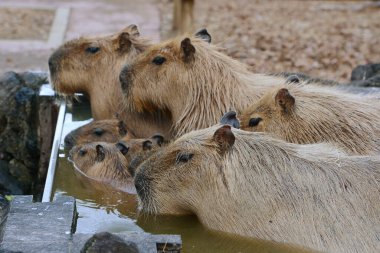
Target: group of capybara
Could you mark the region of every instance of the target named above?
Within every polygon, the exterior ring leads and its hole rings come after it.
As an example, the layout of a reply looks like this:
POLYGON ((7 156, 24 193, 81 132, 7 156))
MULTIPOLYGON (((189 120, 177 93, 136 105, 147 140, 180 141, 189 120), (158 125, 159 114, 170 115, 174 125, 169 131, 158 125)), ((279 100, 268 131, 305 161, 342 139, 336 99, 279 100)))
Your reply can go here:
POLYGON ((70 133, 65 139, 66 146, 71 149, 69 157, 77 170, 91 178, 129 192, 136 191, 140 211, 153 214, 194 214, 208 228, 250 237, 304 246, 317 251, 334 252, 380 252, 380 94, 354 94, 337 85, 327 86, 325 80, 301 78, 288 74, 258 74, 248 71, 246 66, 224 54, 212 43, 210 34, 204 29, 191 36, 183 36, 156 44, 140 36, 136 26, 132 25, 111 36, 78 39, 67 42, 55 51, 49 60, 52 85, 57 92, 69 95, 79 92, 89 95, 94 121, 70 133))

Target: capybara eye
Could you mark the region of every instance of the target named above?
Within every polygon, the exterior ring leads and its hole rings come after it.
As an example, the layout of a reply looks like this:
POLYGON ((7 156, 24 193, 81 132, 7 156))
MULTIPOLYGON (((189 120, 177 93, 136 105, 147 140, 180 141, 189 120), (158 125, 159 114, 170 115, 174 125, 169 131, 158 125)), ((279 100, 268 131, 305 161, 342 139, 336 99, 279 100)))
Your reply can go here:
POLYGON ((186 153, 184 154, 178 154, 176 160, 177 163, 185 163, 192 159, 193 155, 194 154, 190 154, 186 153))
POLYGON ((86 52, 94 54, 100 50, 100 48, 98 47, 88 47, 87 49, 86 47, 86 52))
POLYGON ((261 120, 262 122, 262 118, 258 117, 259 118, 251 118, 249 121, 249 127, 253 127, 258 125, 261 120))
POLYGON ((79 154, 80 156, 84 156, 87 152, 88 151, 82 148, 79 150, 79 154))
POLYGON ((167 59, 161 56, 156 56, 153 60, 152 62, 157 65, 162 65, 166 60, 167 59))
POLYGON ((104 129, 100 128, 95 128, 93 132, 96 136, 102 136, 104 132, 104 129))

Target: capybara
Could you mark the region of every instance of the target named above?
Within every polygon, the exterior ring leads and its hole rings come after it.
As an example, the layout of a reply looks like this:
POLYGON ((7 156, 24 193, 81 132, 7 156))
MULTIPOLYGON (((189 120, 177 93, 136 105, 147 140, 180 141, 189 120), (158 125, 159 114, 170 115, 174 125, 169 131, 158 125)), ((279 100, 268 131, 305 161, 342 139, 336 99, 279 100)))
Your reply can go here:
POLYGON ((380 153, 380 101, 379 97, 350 94, 342 92, 335 88, 312 86, 307 86, 300 84, 286 84, 270 89, 264 94, 260 100, 241 112, 240 117, 242 130, 261 132, 267 132, 276 137, 292 143, 307 144, 323 142, 329 142, 339 146, 347 152, 352 154, 371 155, 380 153))
POLYGON ((147 138, 158 132, 162 133, 166 138, 169 137, 171 119, 163 113, 146 113, 126 112, 122 102, 123 98, 119 80, 119 76, 122 66, 130 61, 149 46, 150 42, 146 39, 139 36, 138 28, 134 25, 131 25, 119 32, 108 36, 89 38, 82 38, 67 42, 55 51, 49 59, 49 64, 51 79, 53 87, 57 92, 69 95, 82 92, 87 94, 90 98, 92 117, 97 120, 111 119, 117 113, 122 120, 128 124, 126 126, 129 133, 135 132, 135 137, 142 138, 147 138))
POLYGON ((233 233, 245 236, 304 246, 324 252, 379 252, 380 214, 380 158, 373 156, 350 156, 326 143, 304 145, 289 143, 272 137, 265 133, 254 133, 232 128, 228 125, 216 125, 209 128, 190 132, 177 139, 153 155, 140 165, 135 176, 135 184, 138 195, 139 208, 144 212, 155 214, 195 214, 204 225, 212 229, 233 233))
POLYGON ((132 178, 138 165, 142 162, 162 145, 164 140, 162 136, 158 134, 148 139, 138 139, 124 140, 116 143, 96 142, 74 146, 70 152, 70 159, 73 163, 76 169, 87 177, 104 183, 109 184, 118 189, 129 192, 134 192, 134 188, 132 178))
POLYGON ((192 130, 208 127, 217 123, 224 112, 234 109, 239 112, 249 104, 257 100, 268 86, 284 82, 287 77, 258 74, 254 74, 248 71, 245 65, 218 51, 216 47, 210 44, 211 37, 206 30, 202 30, 200 35, 190 37, 181 37, 151 46, 124 67, 120 74, 120 80, 123 90, 126 95, 125 105, 130 111, 139 112, 150 112, 161 111, 167 114, 172 121, 171 136, 177 137, 192 130))
POLYGON ((91 104, 91 111, 95 120, 106 119, 112 118, 114 114, 120 111, 120 101, 122 98, 120 86, 118 80, 118 75, 123 64, 124 64, 146 49, 150 44, 148 40, 139 36, 139 31, 135 25, 131 25, 116 33, 108 36, 92 37, 84 37, 72 40, 67 42, 60 47, 50 56, 49 61, 50 77, 54 90, 63 94, 72 95, 75 93, 85 93, 89 96, 91 104))
POLYGON ((97 142, 109 142, 114 143, 122 138, 126 140, 130 139, 135 137, 133 133, 127 130, 125 123, 121 120, 114 118, 115 119, 110 119, 93 121, 72 131, 65 136, 64 143, 66 149, 71 149, 73 146, 86 143, 97 142))

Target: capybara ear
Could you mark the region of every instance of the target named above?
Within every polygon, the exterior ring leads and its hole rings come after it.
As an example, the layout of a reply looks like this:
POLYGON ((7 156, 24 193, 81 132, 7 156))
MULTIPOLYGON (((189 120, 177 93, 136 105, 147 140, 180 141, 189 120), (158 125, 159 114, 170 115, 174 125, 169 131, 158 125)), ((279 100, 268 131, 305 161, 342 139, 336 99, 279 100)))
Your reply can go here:
POLYGON ((236 116, 237 116, 236 112, 234 111, 230 111, 226 113, 225 113, 221 119, 220 122, 222 124, 226 124, 230 125, 235 128, 240 129, 240 123, 236 116))
POLYGON ((137 25, 133 24, 130 25, 122 30, 124 32, 126 32, 133 36, 137 36, 136 37, 140 36, 140 35, 137 25))
POLYGON ((183 56, 184 63, 185 62, 189 62, 194 59, 195 49, 195 47, 191 44, 191 40, 189 38, 185 38, 185 39, 181 41, 181 48, 183 56))
POLYGON ((151 150, 153 146, 153 143, 149 140, 145 140, 147 141, 144 141, 142 145, 143 145, 143 149, 144 151, 147 150, 151 150))
POLYGON ((209 43, 211 43, 211 36, 205 28, 202 29, 197 32, 196 31, 195 37, 201 38, 203 40, 209 43))
POLYGON ((128 132, 126 128, 126 125, 125 125, 123 120, 119 120, 118 126, 119 130, 120 137, 121 136, 125 136, 127 133, 128 132))
POLYGON ((161 146, 164 142, 164 137, 160 134, 156 134, 152 136, 151 139, 155 140, 158 145, 161 146))
POLYGON ((285 82, 288 83, 300 83, 300 78, 296 75, 291 75, 289 76, 288 76, 285 82))
POLYGON ((283 109, 281 110, 287 111, 291 109, 295 103, 295 100, 293 96, 289 93, 288 89, 284 88, 281 88, 277 93, 275 97, 275 101, 277 105, 278 105, 283 109))
POLYGON ((128 153, 129 149, 128 145, 127 147, 123 142, 119 142, 115 144, 118 150, 124 155, 126 155, 128 153))
POLYGON ((130 39, 130 34, 127 32, 122 32, 118 37, 118 49, 119 53, 125 53, 129 51, 132 44, 132 43, 130 39))
POLYGON ((104 160, 105 156, 105 151, 103 146, 99 144, 96 147, 97 156, 96 157, 96 161, 98 162, 102 162, 104 160))
POLYGON ((229 125, 223 125, 222 127, 215 131, 213 138, 216 143, 218 144, 219 148, 219 150, 223 153, 227 151, 230 147, 232 147, 235 141, 235 137, 231 130, 231 126, 229 125))

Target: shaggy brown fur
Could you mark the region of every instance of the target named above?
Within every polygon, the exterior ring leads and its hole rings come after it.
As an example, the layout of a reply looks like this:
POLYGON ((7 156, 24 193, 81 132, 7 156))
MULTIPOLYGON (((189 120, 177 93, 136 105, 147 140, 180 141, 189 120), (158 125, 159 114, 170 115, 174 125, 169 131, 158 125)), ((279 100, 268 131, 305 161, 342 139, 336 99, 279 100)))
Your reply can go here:
POLYGON ((340 146, 346 151, 353 154, 374 154, 380 152, 380 100, 371 96, 367 96, 347 94, 333 88, 324 87, 306 86, 299 84, 285 84, 270 90, 258 101, 248 108, 242 111, 240 116, 241 122, 241 127, 243 130, 259 132, 268 132, 276 138, 280 138, 289 142, 303 144, 323 142, 330 142, 340 146))
POLYGON ((152 46, 140 55, 131 63, 125 66, 120 75, 120 80, 126 96, 126 106, 130 111, 145 112, 162 111, 168 113, 172 121, 171 133, 174 138, 192 130, 208 127, 218 122, 223 113, 232 108, 239 111, 258 99, 268 86, 284 82, 286 78, 282 76, 275 76, 250 73, 243 64, 217 51, 216 47, 208 43, 209 37, 205 41, 200 36, 188 38, 182 37, 152 46))
POLYGON ((132 178, 138 165, 142 162, 160 147, 163 143, 163 137, 160 135, 156 135, 148 139, 132 139, 128 140, 124 139, 120 142, 116 143, 96 142, 74 146, 70 152, 70 159, 73 163, 76 169, 87 177, 97 181, 112 185, 114 187, 127 192, 134 193, 134 188, 132 178))
POLYGON ((139 199, 139 205, 145 213, 178 214, 195 213, 203 224, 212 229, 239 234, 245 236, 301 245, 325 252, 379 252, 380 213, 380 157, 358 156, 348 156, 326 144, 315 144, 303 145, 288 143, 271 137, 263 133, 252 133, 224 126, 217 125, 210 128, 191 132, 181 137, 153 155, 140 166, 135 177, 135 184, 139 199))
POLYGON ((103 120, 93 121, 70 132, 65 138, 65 148, 69 149, 76 145, 87 143, 96 142, 109 142, 113 143, 116 142, 122 138, 126 140, 133 138, 135 138, 134 134, 127 130, 127 128, 123 121, 116 119, 107 119, 103 120))
POLYGON ((118 78, 121 67, 147 48, 149 43, 146 39, 139 37, 139 33, 136 25, 130 25, 119 32, 108 36, 98 37, 85 37, 69 41, 64 44, 53 53, 49 60, 49 64, 52 86, 58 92, 69 95, 76 93, 85 93, 89 95, 93 117, 96 120, 112 118, 114 114, 120 111, 120 103, 122 96, 118 78))

